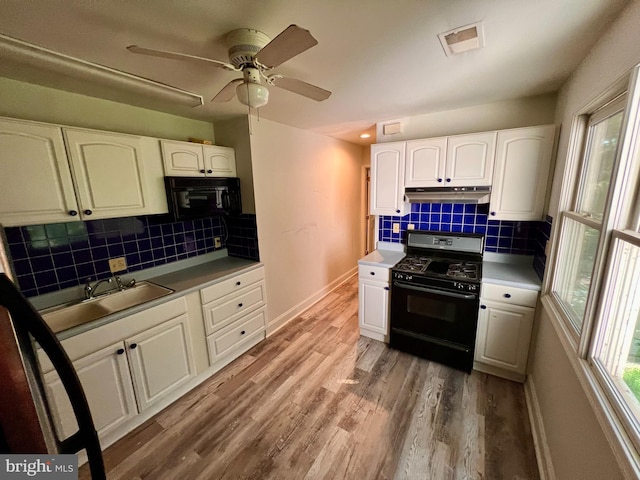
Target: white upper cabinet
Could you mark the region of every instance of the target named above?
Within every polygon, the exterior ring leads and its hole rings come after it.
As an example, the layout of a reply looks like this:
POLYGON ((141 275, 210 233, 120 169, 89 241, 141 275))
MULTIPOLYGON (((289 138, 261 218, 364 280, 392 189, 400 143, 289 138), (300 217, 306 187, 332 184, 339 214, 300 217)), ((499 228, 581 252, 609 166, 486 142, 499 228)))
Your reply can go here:
POLYGON ((496 145, 496 132, 485 132, 476 134, 452 136, 447 138, 447 156, 444 186, 488 186, 492 184, 492 180, 496 145))
POLYGON ((543 220, 545 196, 551 162, 555 133, 555 125, 547 125, 502 131, 498 132, 496 160, 490 206, 490 218, 497 220, 543 220))
POLYGON ((162 140, 161 143, 165 172, 167 176, 176 176, 199 177, 207 176, 218 177, 236 177, 235 153, 233 148, 185 142, 162 140))
POLYGON ((447 137, 408 141, 406 143, 405 183, 405 187, 430 187, 444 185, 446 157, 447 137))
POLYGON ((0 119, 0 222, 5 226, 27 225, 31 224, 65 222, 78 219, 78 209, 71 175, 66 155, 61 129, 57 126, 4 119, 0 119))
POLYGON ((5 226, 31 225, 128 216, 168 212, 163 180, 162 161, 158 139, 80 129, 66 128, 54 125, 0 118, 0 222, 5 226))
POLYGON ((206 176, 231 177, 236 177, 236 170, 235 153, 234 148, 210 145, 203 145, 205 167, 206 167, 206 176))
POLYGON ((109 218, 149 213, 151 209, 140 137, 118 134, 114 134, 64 128, 72 170, 83 218, 88 220, 92 219, 109 218))
POLYGON ((371 145, 371 214, 396 216, 406 214, 409 206, 403 201, 404 191, 405 142, 390 143, 377 144, 371 145))

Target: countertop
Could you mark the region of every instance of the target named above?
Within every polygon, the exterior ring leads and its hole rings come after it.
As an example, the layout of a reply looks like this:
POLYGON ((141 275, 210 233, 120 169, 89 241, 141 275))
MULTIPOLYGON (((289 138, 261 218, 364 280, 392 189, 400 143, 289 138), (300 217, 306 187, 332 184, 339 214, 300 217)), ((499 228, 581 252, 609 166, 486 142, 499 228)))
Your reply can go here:
POLYGON ((192 264, 174 271, 155 276, 140 275, 147 281, 172 289, 174 292, 156 299, 119 311, 89 322, 61 331, 56 334, 60 341, 115 321, 125 317, 183 296, 207 286, 217 283, 242 271, 246 271, 262 266, 262 263, 246 259, 226 256, 195 265, 192 264))
POLYGON ((359 265, 364 265, 391 268, 402 259, 406 254, 402 251, 396 251, 379 249, 370 253, 357 261, 359 265))
POLYGON ((537 291, 541 291, 541 281, 531 264, 531 257, 516 255, 511 255, 491 254, 485 253, 483 262, 482 273, 482 283, 488 283, 509 286, 537 291))

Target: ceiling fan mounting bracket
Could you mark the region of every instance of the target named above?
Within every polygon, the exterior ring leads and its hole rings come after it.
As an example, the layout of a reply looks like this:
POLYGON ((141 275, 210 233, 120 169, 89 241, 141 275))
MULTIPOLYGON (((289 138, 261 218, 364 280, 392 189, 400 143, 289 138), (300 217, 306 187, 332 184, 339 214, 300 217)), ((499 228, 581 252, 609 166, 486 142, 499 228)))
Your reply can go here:
POLYGON ((228 46, 228 50, 229 62, 237 68, 242 69, 246 67, 257 67, 255 57, 260 50, 272 40, 264 33, 254 29, 243 28, 231 31, 225 37, 225 41, 228 46))

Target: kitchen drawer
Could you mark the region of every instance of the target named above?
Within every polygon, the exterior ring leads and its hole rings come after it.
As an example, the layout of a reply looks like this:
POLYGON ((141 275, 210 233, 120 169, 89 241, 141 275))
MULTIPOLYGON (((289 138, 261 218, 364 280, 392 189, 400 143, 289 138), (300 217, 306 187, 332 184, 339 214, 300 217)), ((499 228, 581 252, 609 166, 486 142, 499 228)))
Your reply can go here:
POLYGON ((504 303, 524 306, 535 307, 536 305, 538 295, 538 291, 500 285, 486 283, 482 283, 481 296, 481 300, 491 300, 504 303))
POLYGON ((364 279, 374 280, 384 282, 389 282, 390 276, 390 269, 386 267, 379 267, 364 265, 359 265, 359 278, 364 279))
POLYGON ((254 312, 233 323, 226 328, 215 333, 207 337, 207 343, 209 352, 210 362, 212 365, 222 357, 232 352, 234 348, 258 332, 264 332, 266 327, 266 308, 262 308, 254 312))
POLYGON ((262 307, 265 303, 265 284, 263 280, 235 292, 213 302, 203 305, 203 310, 206 334, 209 335, 218 330, 228 325, 240 317, 257 308, 262 307))
POLYGON ((236 291, 238 291, 249 285, 264 279, 264 268, 261 267, 235 276, 231 278, 202 289, 200 292, 202 304, 205 304, 216 300, 236 291))

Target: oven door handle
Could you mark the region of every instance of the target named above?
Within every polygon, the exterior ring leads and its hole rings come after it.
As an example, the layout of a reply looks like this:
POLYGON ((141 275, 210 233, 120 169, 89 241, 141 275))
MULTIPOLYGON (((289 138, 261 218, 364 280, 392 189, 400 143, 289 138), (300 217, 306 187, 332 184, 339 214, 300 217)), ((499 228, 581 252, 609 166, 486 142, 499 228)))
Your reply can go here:
POLYGON ((462 299, 469 300, 477 298, 477 294, 463 294, 424 287, 420 287, 399 282, 394 282, 394 285, 403 288, 417 291, 422 292, 435 294, 445 296, 462 299))

